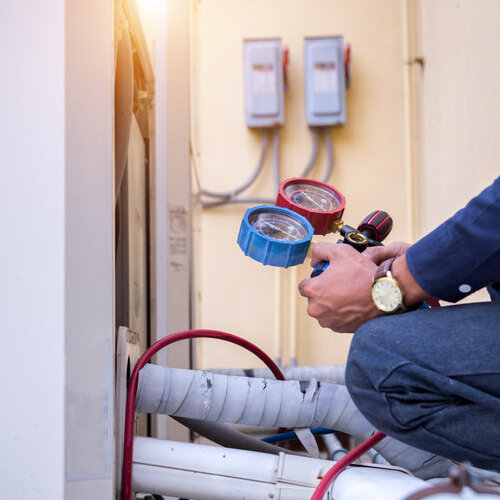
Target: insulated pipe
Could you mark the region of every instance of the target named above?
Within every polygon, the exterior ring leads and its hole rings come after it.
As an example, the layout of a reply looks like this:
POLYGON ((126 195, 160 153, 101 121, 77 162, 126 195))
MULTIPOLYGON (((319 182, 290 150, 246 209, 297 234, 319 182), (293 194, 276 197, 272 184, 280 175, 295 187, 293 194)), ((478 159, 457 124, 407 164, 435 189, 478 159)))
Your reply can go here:
MULTIPOLYGON (((137 412, 157 413, 203 420, 271 427, 320 427, 333 428, 361 439, 369 438, 376 430, 361 414, 352 401, 345 386, 312 379, 308 382, 267 380, 259 378, 231 377, 202 371, 175 369, 148 364, 140 372, 137 393, 136 408, 137 412)), ((420 477, 433 477, 445 475, 450 463, 441 457, 411 447, 391 438, 386 438, 376 446, 377 451, 390 463, 406 468, 420 477)))
MULTIPOLYGON (((281 368, 286 380, 309 380, 313 378, 318 380, 331 382, 345 386, 345 365, 331 365, 329 366, 302 366, 286 368, 281 368)), ((210 369, 209 372, 219 374, 235 376, 239 376, 263 378, 273 378, 271 371, 266 368, 242 369, 210 369)))

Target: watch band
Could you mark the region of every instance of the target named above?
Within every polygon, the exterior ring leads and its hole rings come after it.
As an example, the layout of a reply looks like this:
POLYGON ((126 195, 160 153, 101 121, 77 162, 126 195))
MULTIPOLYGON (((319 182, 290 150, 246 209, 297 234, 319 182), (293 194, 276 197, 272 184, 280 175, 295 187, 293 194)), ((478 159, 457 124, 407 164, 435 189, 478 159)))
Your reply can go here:
POLYGON ((393 262, 397 259, 394 257, 383 262, 377 267, 373 280, 374 281, 383 277, 387 276, 387 273, 390 272, 393 262))

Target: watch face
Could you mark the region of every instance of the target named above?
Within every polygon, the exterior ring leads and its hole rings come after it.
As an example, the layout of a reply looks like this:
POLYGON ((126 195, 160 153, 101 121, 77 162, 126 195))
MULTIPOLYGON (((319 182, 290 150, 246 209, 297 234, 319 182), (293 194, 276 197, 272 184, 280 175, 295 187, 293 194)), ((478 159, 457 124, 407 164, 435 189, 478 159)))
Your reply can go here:
POLYGON ((372 287, 372 298, 377 308, 382 311, 387 313, 394 312, 399 308, 402 303, 402 295, 399 288, 391 278, 381 278, 376 280, 372 287))

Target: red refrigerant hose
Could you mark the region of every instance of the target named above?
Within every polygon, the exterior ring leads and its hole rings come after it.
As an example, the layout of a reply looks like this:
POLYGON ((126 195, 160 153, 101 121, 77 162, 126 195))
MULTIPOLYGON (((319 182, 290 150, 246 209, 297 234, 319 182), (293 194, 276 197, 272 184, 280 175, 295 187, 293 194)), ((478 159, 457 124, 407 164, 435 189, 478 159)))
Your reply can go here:
POLYGON ((324 476, 317 487, 310 500, 321 500, 332 482, 353 462, 376 444, 387 436, 383 433, 378 431, 339 460, 324 476))
POLYGON ((127 396, 125 422, 122 477, 122 500, 132 500, 132 470, 135 412, 136 396, 139 374, 140 371, 151 358, 155 354, 160 350, 165 347, 181 340, 197 338, 213 338, 223 340, 241 346, 254 354, 264 362, 278 380, 285 380, 284 375, 276 364, 267 354, 254 344, 240 337, 222 331, 201 329, 199 330, 189 330, 169 335, 157 341, 149 348, 144 353, 139 359, 130 377, 127 396))

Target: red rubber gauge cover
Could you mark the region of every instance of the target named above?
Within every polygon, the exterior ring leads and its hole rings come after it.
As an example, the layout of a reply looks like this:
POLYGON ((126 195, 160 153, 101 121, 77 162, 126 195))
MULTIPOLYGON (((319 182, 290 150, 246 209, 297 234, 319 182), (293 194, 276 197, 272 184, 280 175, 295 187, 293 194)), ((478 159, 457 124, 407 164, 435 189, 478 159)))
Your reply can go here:
POLYGON ((323 182, 306 178, 293 178, 283 181, 280 185, 276 202, 277 206, 287 208, 303 216, 310 222, 314 229, 315 234, 324 235, 331 231, 337 221, 341 221, 345 207, 345 198, 337 189, 323 182))

